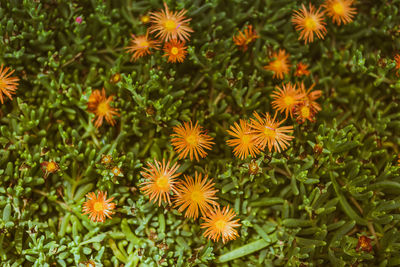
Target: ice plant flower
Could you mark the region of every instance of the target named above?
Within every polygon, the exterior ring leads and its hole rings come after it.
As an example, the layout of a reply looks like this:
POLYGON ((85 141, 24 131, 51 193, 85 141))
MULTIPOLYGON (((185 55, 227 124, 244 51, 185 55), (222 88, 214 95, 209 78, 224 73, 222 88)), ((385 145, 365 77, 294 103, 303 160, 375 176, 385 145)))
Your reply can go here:
POLYGON ((310 2, 308 11, 302 3, 302 9, 294 11, 294 14, 291 22, 295 25, 295 29, 300 32, 299 40, 304 39, 305 43, 314 41, 314 33, 319 39, 323 39, 327 31, 325 27, 326 23, 325 23, 323 18, 324 12, 320 11, 319 7, 317 11, 314 6, 310 2))
POLYGON ((175 39, 172 40, 164 44, 164 51, 166 53, 162 56, 167 57, 168 57, 168 62, 170 62, 174 63, 178 62, 182 63, 186 57, 187 51, 186 52, 187 47, 185 46, 185 42, 180 41, 175 39))
POLYGON ((308 65, 301 62, 299 62, 296 67, 295 76, 299 77, 305 75, 303 76, 308 76, 310 73, 308 69, 308 65))
POLYGON ((175 185, 176 183, 176 178, 182 173, 176 173, 176 172, 180 165, 176 163, 170 167, 170 161, 165 165, 165 159, 163 159, 162 163, 154 159, 154 166, 151 162, 147 162, 148 169, 143 167, 144 171, 139 173, 147 180, 139 185, 141 186, 140 190, 144 192, 145 195, 149 196, 150 200, 157 204, 157 200, 160 207, 162 202, 162 201, 171 204, 170 193, 176 193, 175 185))
POLYGON ((189 154, 190 160, 196 159, 199 162, 199 156, 202 158, 206 157, 207 153, 205 150, 206 149, 210 150, 214 142, 212 142, 213 138, 206 134, 200 125, 199 126, 197 121, 194 127, 191 121, 189 122, 184 122, 183 126, 181 125, 173 127, 174 134, 170 135, 172 136, 171 142, 175 150, 179 155, 179 159, 186 158, 189 154))
POLYGON ((307 101, 308 103, 316 112, 321 110, 321 108, 319 104, 314 100, 316 100, 321 97, 322 93, 322 91, 320 90, 316 90, 312 91, 312 90, 315 85, 314 83, 308 90, 306 90, 303 82, 298 85, 299 89, 299 90, 303 96, 303 100, 307 101))
POLYGON ((110 83, 116 84, 121 81, 122 77, 120 73, 116 73, 112 75, 110 79, 110 83))
POLYGON ((150 21, 150 16, 146 14, 147 15, 144 15, 140 17, 140 21, 144 24, 148 24, 150 21))
POLYGON ((83 20, 82 17, 83 16, 79 16, 75 18, 75 22, 79 24, 81 24, 83 20))
POLYGON ((15 77, 9 77, 14 73, 15 69, 9 72, 10 68, 6 67, 5 69, 2 64, 0 67, 0 101, 2 105, 4 102, 3 95, 8 97, 11 101, 12 99, 12 94, 14 94, 17 89, 19 78, 15 77))
POLYGON ((281 50, 280 48, 278 53, 274 52, 271 57, 275 59, 271 61, 270 61, 268 65, 264 66, 264 69, 269 70, 273 72, 273 78, 276 78, 283 79, 285 74, 289 73, 290 64, 289 63, 288 59, 289 55, 282 49, 281 50))
POLYGON ((156 38, 160 37, 163 41, 168 41, 172 39, 178 39, 184 41, 189 41, 190 33, 194 31, 190 28, 188 22, 192 19, 186 19, 185 15, 187 11, 186 10, 182 10, 178 12, 170 12, 166 3, 164 2, 165 11, 164 9, 159 12, 154 12, 150 13, 150 19, 151 25, 149 29, 151 33, 156 33, 156 38))
POLYGON ((360 250, 368 252, 370 252, 372 251, 372 247, 371 243, 372 239, 371 239, 366 236, 363 235, 358 238, 358 242, 356 247, 356 251, 360 251, 360 250))
POLYGON ((236 213, 228 206, 221 210, 220 206, 217 206, 212 210, 208 212, 207 216, 203 217, 204 223, 201 224, 201 228, 205 228, 206 229, 202 236, 217 242, 221 239, 225 244, 227 241, 236 239, 239 235, 235 228, 241 226, 238 219, 234 220, 236 213))
POLYGON ((49 174, 57 172, 60 169, 58 164, 56 162, 52 161, 45 161, 40 164, 41 168, 44 173, 44 177, 47 178, 49 174))
POLYGON ((145 35, 136 36, 132 34, 131 35, 132 39, 130 41, 130 45, 126 47, 125 48, 127 53, 132 53, 131 59, 129 60, 134 60, 135 61, 140 58, 151 54, 150 48, 151 49, 159 49, 159 42, 155 40, 148 38, 148 33, 147 31, 145 35))
POLYGON ((233 36, 233 40, 234 42, 243 52, 247 50, 249 44, 259 37, 255 31, 253 31, 253 27, 251 24, 244 29, 244 35, 241 30, 236 36, 233 36))
POLYGON ((177 211, 182 212, 186 209, 184 216, 195 219, 199 218, 199 209, 202 216, 206 216, 207 212, 212 209, 212 206, 216 206, 219 204, 213 200, 218 199, 215 195, 218 190, 215 189, 212 180, 209 180, 206 174, 203 179, 201 173, 195 172, 195 176, 194 180, 191 176, 184 175, 185 179, 184 181, 180 181, 177 185, 177 189, 175 201, 175 207, 179 207, 177 211))
POLYGON ((108 123, 113 126, 115 125, 115 121, 113 118, 114 115, 119 116, 116 109, 110 106, 110 102, 113 100, 113 96, 106 97, 105 89, 103 88, 101 92, 99 91, 101 90, 94 90, 90 96, 89 98, 88 105, 88 111, 95 114, 95 117, 97 117, 97 120, 95 122, 95 127, 98 128, 102 125, 104 118, 105 118, 108 123))
POLYGON ((314 108, 310 105, 308 101, 302 101, 300 104, 296 105, 294 109, 294 113, 296 117, 296 121, 300 124, 305 122, 307 120, 311 122, 315 122, 315 114, 316 112, 314 108))
POLYGON ((356 9, 355 8, 350 5, 352 5, 354 1, 352 0, 325 0, 324 4, 321 6, 325 8, 325 9, 328 16, 332 18, 333 22, 337 24, 337 25, 341 25, 341 23, 345 24, 349 23, 353 21, 353 18, 356 13, 356 9))
POLYGON ((397 71, 397 73, 396 73, 398 77, 400 70, 400 54, 397 54, 394 58, 396 65, 395 67, 397 71))
POLYGON ((272 148, 279 152, 286 149, 289 145, 288 142, 294 138, 293 136, 287 135, 293 132, 293 126, 286 126, 278 127, 285 121, 276 121, 276 112, 273 119, 268 112, 265 115, 263 119, 257 112, 254 112, 255 119, 251 118, 251 122, 250 126, 255 137, 255 141, 260 148, 260 149, 264 149, 267 145, 270 152, 272 151, 272 148))
POLYGON ((240 119, 240 127, 235 121, 234 126, 230 126, 230 130, 226 130, 230 135, 234 137, 234 139, 227 140, 227 144, 230 146, 235 147, 233 151, 235 156, 243 160, 250 154, 253 158, 254 157, 261 152, 256 145, 254 138, 254 135, 250 133, 251 131, 250 127, 247 121, 240 119))
POLYGON ((286 84, 282 84, 282 88, 281 88, 277 86, 275 91, 273 92, 271 96, 274 100, 273 102, 272 100, 272 107, 277 111, 281 113, 285 113, 286 118, 287 118, 289 114, 292 119, 293 115, 292 112, 295 106, 300 103, 301 100, 305 95, 298 90, 297 90, 295 85, 292 85, 290 82, 286 84))
POLYGON ((89 218, 94 222, 104 222, 106 217, 111 218, 110 214, 111 215, 115 213, 112 211, 115 207, 115 203, 110 203, 114 198, 114 197, 107 199, 107 192, 97 191, 97 195, 93 192, 91 192, 86 195, 88 201, 84 202, 82 211, 83 211, 82 215, 84 215, 89 214, 89 218))

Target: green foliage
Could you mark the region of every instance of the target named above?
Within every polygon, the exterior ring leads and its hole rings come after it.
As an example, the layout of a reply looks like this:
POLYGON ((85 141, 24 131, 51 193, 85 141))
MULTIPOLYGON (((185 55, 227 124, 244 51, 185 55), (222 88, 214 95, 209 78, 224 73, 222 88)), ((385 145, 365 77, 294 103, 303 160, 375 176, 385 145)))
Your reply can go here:
MULTIPOLYGON (((218 0, 166 1, 171 10, 187 9, 194 32, 188 45, 188 56, 183 64, 168 64, 160 51, 132 63, 125 50, 131 34, 144 34, 147 28, 138 20, 142 14, 162 8, 162 1, 102 0, 69 1, 59 0, 32 1, 26 0, 0 0, 0 54, 1 62, 15 70, 21 84, 13 101, 7 100, 0 108, 0 261, 3 266, 76 266, 91 259, 100 266, 272 266, 400 266, 400 169, 397 165, 400 141, 400 81, 396 73, 394 55, 400 51, 400 1, 358 1, 355 22, 339 27, 327 19, 327 37, 304 46, 290 21, 293 9, 298 9, 302 1, 218 0), (233 207, 241 221, 240 238, 227 244, 213 243, 204 238, 198 221, 189 220, 170 207, 157 207, 139 192, 140 170, 146 161, 177 158, 170 143, 171 127, 190 119, 199 121, 215 139, 213 150, 200 162, 180 161, 180 171, 191 174, 196 170, 208 174, 217 185, 220 204, 233 207), (316 123, 300 125, 289 119, 285 125, 295 124, 295 139, 284 153, 261 154, 256 161, 260 169, 257 174, 249 174, 249 160, 237 160, 225 142, 228 138, 226 131, 238 118, 249 118, 254 111, 272 111, 270 94, 278 83, 263 67, 268 61, 268 53, 279 48, 289 51, 292 66, 301 61, 309 64, 312 75, 303 79, 307 87, 316 82, 316 89, 323 91, 316 123), (94 115, 87 112, 87 101, 92 90, 106 88, 107 95, 115 94, 114 105, 120 112, 115 128, 105 124, 97 130, 92 121, 94 115), (117 205, 116 214, 104 223, 93 223, 81 212, 86 193, 105 189, 117 205), (260 36, 244 54, 235 47, 231 37, 248 24, 252 24, 260 36), (124 176, 115 178, 101 162, 102 155, 111 155, 124 176), (60 170, 44 179, 39 163, 52 160, 58 162, 60 170), (372 238, 373 252, 355 249, 360 235, 372 238), (114 85, 109 79, 116 73, 121 73, 122 80, 114 85), (75 23, 76 16, 83 16, 82 24, 75 23), (316 153, 316 145, 324 149, 316 153)), ((290 74, 284 81, 302 81, 290 74)), ((322 1, 312 1, 318 6, 322 1)))

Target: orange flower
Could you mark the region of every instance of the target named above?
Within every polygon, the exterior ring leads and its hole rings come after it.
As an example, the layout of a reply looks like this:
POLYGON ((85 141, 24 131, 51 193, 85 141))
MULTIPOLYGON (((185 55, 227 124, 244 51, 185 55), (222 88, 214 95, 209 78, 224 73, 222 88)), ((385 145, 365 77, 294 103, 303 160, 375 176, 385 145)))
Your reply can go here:
POLYGON ((252 128, 252 132, 255 136, 255 141, 258 146, 263 150, 268 144, 268 148, 271 153, 273 147, 278 152, 287 148, 289 144, 288 141, 292 140, 295 137, 286 135, 293 132, 293 126, 288 126, 278 127, 285 121, 275 121, 276 115, 272 119, 268 112, 266 113, 265 118, 261 118, 257 112, 253 112, 256 119, 251 118, 251 122, 250 127, 252 128))
POLYGON ((7 72, 11 69, 7 67, 5 68, 4 69, 3 64, 1 64, 0 71, 0 101, 2 105, 4 103, 3 96, 3 95, 7 96, 11 101, 12 99, 12 94, 14 94, 17 89, 19 78, 15 77, 10 77, 14 72, 16 70, 13 70, 8 73, 7 72))
POLYGON ((279 53, 274 52, 271 58, 275 58, 276 59, 272 61, 266 66, 264 66, 264 69, 274 72, 273 78, 276 78, 283 79, 285 74, 289 73, 289 71, 290 65, 288 59, 289 55, 287 54, 286 54, 285 50, 279 49, 279 53))
POLYGON ((88 111, 95 114, 96 117, 97 115, 97 119, 95 123, 95 127, 98 128, 102 125, 103 121, 104 117, 105 118, 107 122, 113 126, 115 125, 115 121, 113 118, 114 115, 120 116, 117 112, 117 109, 113 108, 110 106, 110 102, 113 100, 113 96, 109 96, 107 99, 105 92, 105 89, 103 88, 101 93, 100 90, 94 90, 90 96, 89 98, 88 105, 88 111))
POLYGON ((184 216, 187 217, 197 219, 199 215, 199 209, 203 217, 212 208, 211 205, 215 206, 219 204, 213 200, 218 199, 215 195, 218 190, 214 189, 212 181, 207 179, 207 174, 202 180, 202 175, 195 172, 195 180, 190 176, 184 175, 185 181, 178 182, 177 189, 177 195, 175 201, 176 207, 180 206, 178 210, 179 212, 183 212, 187 208, 184 216))
POLYGON ((310 74, 309 70, 307 69, 308 67, 308 65, 301 62, 299 62, 296 67, 295 76, 299 77, 304 75, 307 76, 310 74))
POLYGON ((293 115, 292 117, 292 111, 297 104, 300 103, 301 99, 305 96, 300 91, 296 90, 296 87, 289 82, 289 83, 286 84, 282 84, 282 88, 281 88, 277 86, 275 91, 273 93, 271 98, 275 99, 272 103, 272 107, 277 111, 281 113, 285 112, 286 119, 287 118, 289 114, 292 119, 293 115))
POLYGON ((176 63, 177 61, 181 63, 183 62, 185 58, 187 53, 185 43, 175 39, 172 40, 164 44, 164 50, 166 54, 164 54, 164 57, 168 57, 168 62, 176 63))
POLYGON ((234 137, 234 139, 227 140, 227 144, 230 146, 235 147, 233 151, 234 151, 235 156, 244 159, 250 154, 253 157, 260 153, 259 149, 257 147, 254 139, 254 135, 250 134, 251 129, 247 121, 240 119, 240 127, 235 121, 234 126, 230 126, 231 130, 227 130, 230 135, 234 137))
POLYGON ((400 54, 397 54, 394 59, 396 64, 395 69, 396 67, 397 72, 397 76, 399 75, 400 69, 400 54))
POLYGON ((316 111, 320 111, 321 109, 320 105, 316 102, 314 101, 317 99, 322 95, 322 91, 320 90, 311 91, 315 85, 314 83, 308 90, 306 90, 303 81, 300 85, 299 83, 299 90, 303 96, 303 100, 307 101, 309 105, 310 106, 316 111))
POLYGON ((325 0, 325 2, 322 6, 326 9, 327 13, 328 16, 332 18, 333 22, 340 26, 341 23, 345 24, 349 23, 353 21, 353 18, 356 13, 356 9, 350 6, 355 2, 352 0, 325 0))
POLYGON ((151 53, 150 48, 157 49, 155 50, 159 49, 159 42, 155 40, 152 40, 148 38, 148 33, 147 31, 145 35, 136 36, 132 34, 131 35, 132 39, 130 41, 130 46, 125 47, 127 53, 133 53, 130 60, 134 59, 134 61, 146 55, 150 55, 151 53))
POLYGON ((222 238, 223 243, 226 243, 227 241, 237 239, 235 238, 239 236, 235 228, 241 226, 239 219, 233 220, 236 214, 231 208, 230 210, 229 205, 221 210, 220 206, 214 207, 214 210, 209 211, 206 217, 201 217, 205 222, 201 224, 201 228, 205 228, 206 229, 203 236, 214 241, 219 241, 220 238, 222 238))
POLYGON ((299 124, 303 123, 307 120, 309 120, 311 122, 315 122, 315 109, 310 105, 308 101, 304 101, 295 106, 294 112, 297 117, 296 119, 299 124))
POLYGON ((372 247, 371 243, 372 239, 371 239, 366 236, 363 235, 358 238, 358 242, 356 247, 356 251, 360 251, 360 248, 362 251, 371 252, 373 248, 372 247))
POLYGON ((139 189, 143 191, 145 195, 149 196, 150 200, 156 203, 158 200, 158 205, 161 206, 161 201, 167 202, 171 205, 170 197, 169 195, 171 191, 176 192, 175 186, 176 178, 182 173, 176 173, 176 172, 180 165, 179 166, 176 162, 173 166, 169 167, 170 161, 166 164, 164 158, 162 163, 154 159, 155 165, 154 165, 147 161, 148 169, 143 167, 146 172, 141 172, 140 171, 141 175, 148 180, 140 184, 141 188, 139 189))
POLYGON ((111 218, 110 214, 111 215, 115 213, 112 211, 115 207, 115 203, 109 203, 115 198, 106 199, 107 197, 107 192, 98 191, 97 196, 96 196, 94 192, 90 192, 85 196, 89 199, 83 204, 83 211, 82 215, 84 215, 89 214, 89 218, 94 222, 104 222, 105 218, 106 217, 111 218))
POLYGON ((60 169, 58 164, 56 162, 52 161, 45 161, 40 164, 41 168, 44 173, 44 178, 47 178, 49 174, 57 172, 60 169))
POLYGON ((295 26, 295 29, 300 32, 299 40, 302 39, 306 42, 313 42, 314 36, 314 32, 318 38, 323 39, 327 31, 325 27, 326 23, 325 23, 323 18, 324 12, 320 12, 320 7, 315 12, 315 8, 310 2, 309 7, 309 12, 306 8, 302 3, 302 9, 295 11, 293 17, 292 22, 295 26))
POLYGON ((188 22, 192 19, 186 19, 184 15, 188 11, 182 10, 178 12, 170 12, 166 3, 164 2, 165 11, 164 9, 159 12, 154 12, 150 13, 150 21, 152 25, 149 29, 151 33, 158 32, 155 37, 160 37, 165 41, 172 39, 179 39, 183 41, 189 40, 190 34, 193 30, 189 27, 188 22))
POLYGON ((233 40, 234 42, 238 47, 244 51, 246 51, 248 48, 248 44, 254 41, 259 37, 255 31, 254 32, 251 24, 244 29, 244 35, 240 30, 238 34, 239 35, 233 36, 233 40))
POLYGON ((173 128, 174 134, 170 135, 172 136, 171 142, 174 147, 175 151, 179 154, 179 159, 186 158, 189 153, 190 160, 193 160, 193 155, 199 162, 199 156, 203 158, 206 157, 207 153, 205 149, 211 150, 211 145, 215 143, 211 141, 214 139, 208 135, 203 131, 201 126, 196 123, 194 127, 191 121, 189 122, 184 122, 184 126, 180 125, 173 128))

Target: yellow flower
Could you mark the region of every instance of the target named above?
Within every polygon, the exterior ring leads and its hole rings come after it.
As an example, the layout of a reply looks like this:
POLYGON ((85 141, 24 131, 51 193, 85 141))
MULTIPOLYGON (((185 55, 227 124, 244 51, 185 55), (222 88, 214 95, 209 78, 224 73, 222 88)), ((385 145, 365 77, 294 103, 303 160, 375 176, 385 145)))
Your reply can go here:
POLYGON ((282 88, 281 88, 277 86, 275 91, 273 92, 272 97, 275 101, 272 101, 272 107, 277 111, 281 113, 285 113, 286 118, 290 115, 292 119, 292 112, 294 108, 301 100, 304 96, 300 91, 296 90, 296 87, 289 82, 285 85, 286 84, 282 84, 282 88))
POLYGON ((356 13, 356 9, 350 6, 355 2, 352 0, 326 0, 322 6, 326 9, 327 15, 332 18, 333 22, 340 26, 341 23, 345 24, 349 23, 353 21, 353 18, 356 13))

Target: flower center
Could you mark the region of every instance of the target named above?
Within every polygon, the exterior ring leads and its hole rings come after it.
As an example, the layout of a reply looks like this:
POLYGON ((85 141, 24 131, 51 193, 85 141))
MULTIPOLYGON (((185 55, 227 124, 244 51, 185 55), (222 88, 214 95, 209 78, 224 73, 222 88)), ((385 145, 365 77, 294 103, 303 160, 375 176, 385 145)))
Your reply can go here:
POLYGON ((317 24, 314 18, 309 17, 305 19, 305 28, 309 30, 316 30, 317 26, 317 24))
POLYGON ((176 47, 172 47, 171 52, 173 55, 177 55, 179 52, 178 48, 176 47))
POLYGON ((266 137, 275 138, 276 134, 275 129, 271 128, 267 126, 265 126, 264 133, 266 137))
POLYGON ((109 112, 109 106, 107 102, 105 101, 104 101, 100 103, 97 108, 97 111, 100 116, 103 116, 109 112))
POLYGON ((280 60, 275 60, 272 64, 273 68, 276 70, 281 70, 283 67, 283 62, 280 60))
POLYGON ((164 175, 160 175, 162 176, 159 176, 156 182, 156 184, 159 188, 164 190, 168 190, 169 186, 169 182, 167 177, 164 175))
POLYGON ((102 202, 95 202, 93 207, 94 211, 99 212, 104 210, 104 207, 102 202))
POLYGON ((186 141, 189 145, 196 146, 198 144, 197 140, 196 135, 192 134, 186 137, 186 141))
POLYGON ((284 104, 285 102, 286 106, 290 106, 294 104, 295 103, 295 99, 291 96, 286 96, 284 99, 284 104))
POLYGON ((56 164, 53 162, 49 162, 46 169, 47 169, 48 172, 54 172, 57 168, 56 164))
POLYGON ((216 226, 217 230, 222 231, 225 229, 226 223, 224 220, 218 220, 215 224, 215 228, 216 226))
POLYGON ((147 16, 142 16, 141 19, 142 22, 145 23, 149 22, 149 17, 147 16))
POLYGON ((244 145, 248 145, 250 142, 250 135, 245 134, 245 135, 242 136, 242 142, 244 145))
POLYGON ((335 13, 339 15, 343 15, 344 13, 344 8, 343 4, 339 1, 338 1, 332 5, 332 8, 335 13))
POLYGON ((177 27, 177 26, 176 22, 170 19, 166 21, 164 25, 165 29, 168 31, 172 31, 176 29, 177 27))
POLYGON ((145 48, 149 47, 149 43, 145 40, 144 41, 140 41, 139 43, 139 47, 144 48, 145 48))
POLYGON ((300 109, 302 117, 307 118, 310 116, 310 111, 309 107, 305 106, 303 106, 302 108, 301 106, 301 111, 300 109))
POLYGON ((202 193, 198 190, 194 190, 191 194, 191 198, 194 202, 199 203, 203 201, 204 197, 202 193))

